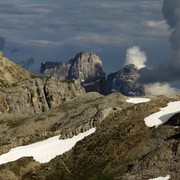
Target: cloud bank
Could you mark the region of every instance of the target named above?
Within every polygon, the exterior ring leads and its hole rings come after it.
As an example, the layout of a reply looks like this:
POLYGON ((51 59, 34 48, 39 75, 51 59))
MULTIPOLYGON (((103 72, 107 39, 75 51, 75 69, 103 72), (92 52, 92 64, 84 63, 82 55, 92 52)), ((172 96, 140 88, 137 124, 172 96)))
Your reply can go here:
POLYGON ((169 39, 171 44, 174 51, 174 54, 172 58, 168 62, 160 64, 153 69, 151 70, 145 69, 141 71, 141 75, 140 82, 147 83, 152 82, 150 83, 157 82, 167 82, 180 81, 180 1, 178 0, 163 0, 163 5, 162 12, 172 32, 169 39))
POLYGON ((160 83, 158 82, 156 83, 144 85, 145 94, 148 95, 162 95, 171 96, 175 96, 179 93, 178 89, 171 87, 170 84, 166 83, 160 83))

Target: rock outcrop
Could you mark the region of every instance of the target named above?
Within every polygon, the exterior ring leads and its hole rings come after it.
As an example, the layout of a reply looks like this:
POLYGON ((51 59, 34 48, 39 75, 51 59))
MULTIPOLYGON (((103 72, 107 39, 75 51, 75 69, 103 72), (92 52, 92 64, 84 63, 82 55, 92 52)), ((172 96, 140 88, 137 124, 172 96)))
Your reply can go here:
POLYGON ((45 112, 32 115, 29 117, 23 116, 17 117, 19 116, 6 117, 0 119, 0 136, 3 140, 3 146, 0 146, 0 154, 3 152, 7 152, 10 148, 22 145, 29 144, 41 140, 46 139, 54 135, 61 135, 61 139, 65 139, 86 131, 92 128, 98 126, 111 114, 117 111, 117 110, 121 110, 123 106, 132 106, 126 103, 126 98, 120 94, 114 93, 107 96, 103 96, 95 92, 92 92, 76 97, 70 101, 67 101, 59 106, 50 110, 45 112))
MULTIPOLYGON (((148 128, 144 122, 144 118, 160 110, 158 109, 167 105, 167 103, 173 100, 165 97, 156 97, 146 103, 134 104, 130 103, 126 103, 126 98, 118 93, 114 93, 108 96, 104 97, 96 93, 90 93, 82 96, 64 104, 55 109, 45 113, 44 116, 39 116, 40 120, 34 120, 36 128, 40 131, 42 127, 37 125, 42 121, 45 127, 48 122, 52 123, 54 114, 58 120, 56 126, 50 126, 61 131, 61 127, 65 127, 63 130, 67 131, 67 137, 71 137, 72 133, 76 133, 73 129, 80 132, 88 128, 88 121, 93 118, 99 122, 96 126, 96 132, 79 143, 70 151, 52 160, 48 163, 42 164, 36 162, 31 158, 23 158, 13 162, 5 164, 0 166, 0 179, 6 177, 9 179, 62 179, 106 179, 139 180, 155 178, 170 175, 171 179, 179 179, 180 173, 180 135, 179 120, 179 113, 169 120, 170 122, 156 128, 148 128), (62 120, 68 116, 69 118, 65 121, 62 120), (77 104, 81 105, 77 109, 77 104), (62 114, 63 111, 67 113, 62 114)), ((22 126, 26 133, 30 132, 32 120, 31 118, 22 126)), ((19 126, 15 131, 11 131, 12 135, 17 136, 16 132, 22 133, 19 126)))
POLYGON ((7 114, 11 113, 16 114, 24 114, 22 115, 32 114, 36 113, 43 112, 59 105, 77 96, 85 93, 85 90, 81 86, 79 82, 75 80, 71 80, 61 81, 51 78, 39 77, 30 73, 19 66, 15 64, 3 56, 2 52, 0 55, 0 112, 2 118, 2 114, 7 114))
POLYGON ((74 58, 69 60, 64 63, 60 62, 45 62, 41 64, 41 66, 40 73, 41 73, 46 76, 50 77, 54 77, 58 79, 64 80, 71 79, 69 80, 75 79, 80 81, 82 85, 86 90, 86 92, 94 91, 98 92, 102 94, 108 94, 108 89, 105 72, 103 71, 102 62, 98 56, 93 53, 89 52, 82 52, 77 54, 74 58))
POLYGON ((78 81, 60 81, 52 79, 46 78, 35 78, 23 82, 23 83, 17 85, 10 88, 4 88, 0 92, 0 113, 26 114, 32 114, 46 111, 63 103, 79 95, 81 95, 85 93, 84 89, 81 86, 78 81))
POLYGON ((108 79, 108 82, 111 92, 115 92, 116 91, 122 93, 123 95, 130 96, 141 96, 145 95, 145 93, 142 85, 136 82, 138 81, 139 75, 138 70, 135 65, 131 64, 130 64, 128 65, 127 65, 123 68, 116 72, 109 75, 108 76, 107 81, 108 79))
POLYGON ((25 80, 31 78, 32 75, 28 72, 19 66, 15 64, 9 60, 5 57, 3 55, 1 51, 0 56, 0 88, 3 87, 8 87, 12 85, 16 85, 19 82, 23 80, 25 80))

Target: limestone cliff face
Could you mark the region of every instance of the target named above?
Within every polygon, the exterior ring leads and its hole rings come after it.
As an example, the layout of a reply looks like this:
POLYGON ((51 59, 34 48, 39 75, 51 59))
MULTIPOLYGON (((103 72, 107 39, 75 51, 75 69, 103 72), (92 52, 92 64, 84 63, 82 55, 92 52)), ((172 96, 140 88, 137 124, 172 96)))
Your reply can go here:
MULTIPOLYGON (((126 102, 126 98, 118 93, 113 93, 105 97, 96 93, 89 93, 73 99, 73 100, 44 113, 38 114, 28 119, 21 119, 21 123, 13 123, 8 120, 0 123, 0 136, 3 140, 0 147, 0 154, 6 152, 12 148, 21 145, 29 144, 52 136, 53 135, 61 134, 63 138, 68 138, 95 126, 97 131, 80 142, 70 151, 62 155, 58 156, 49 162, 44 164, 37 163, 32 158, 26 157, 0 166, 0 179, 62 179, 71 179, 75 180, 84 179, 106 179, 139 180, 150 179, 170 175, 173 180, 179 179, 180 175, 180 132, 179 113, 171 117, 165 124, 155 128, 148 128, 144 122, 145 117, 159 111, 159 109, 166 106, 168 102, 175 101, 179 101, 179 97, 169 98, 161 96, 157 97, 152 97, 151 101, 146 103, 134 104, 126 102)), ((20 122, 18 118, 16 122, 20 122)))
POLYGON ((108 94, 108 89, 105 72, 103 71, 102 62, 98 56, 93 53, 89 52, 79 52, 74 58, 69 60, 64 63, 60 62, 45 62, 41 64, 41 67, 40 72, 46 76, 50 77, 54 77, 58 79, 64 80, 69 79, 74 79, 79 80, 81 84, 86 90, 86 92, 94 91, 98 92, 102 94, 108 94))
POLYGON ((13 85, 19 82, 20 81, 31 78, 31 74, 19 66, 10 61, 7 58, 6 59, 0 51, 0 88, 5 86, 8 87, 8 86, 13 85))
POLYGON ((36 113, 45 111, 51 108, 59 105, 66 101, 70 100, 74 97, 85 93, 85 90, 81 86, 79 82, 74 80, 61 81, 50 78, 37 77, 37 76, 31 74, 27 71, 12 62, 6 58, 0 52, 0 113, 28 114, 36 113))
POLYGON ((82 94, 85 93, 84 89, 80 86, 79 82, 75 81, 64 81, 64 82, 52 79, 40 78, 35 78, 26 81, 21 84, 18 84, 17 86, 9 88, 4 88, 3 91, 0 91, 0 112, 4 113, 27 114, 31 114, 36 113, 43 112, 50 109, 50 108, 55 107, 73 98, 74 97, 82 94))
POLYGON ((86 80, 96 77, 101 77, 105 76, 105 74, 102 67, 102 62, 98 56, 90 52, 82 52, 78 54, 77 54, 73 60, 71 62, 71 66, 69 70, 69 78, 72 79, 70 78, 78 79, 82 82, 84 82, 86 80))
MULTIPOLYGON (((41 140, 46 139, 55 135, 61 135, 61 139, 71 138, 73 136, 86 131, 93 127, 97 127, 110 115, 111 115, 117 111, 122 109, 122 107, 132 105, 125 102, 127 98, 118 93, 114 93, 107 96, 101 95, 95 92, 91 92, 74 98, 73 99, 62 104, 45 112, 41 113, 42 108, 41 108, 43 104, 39 101, 37 101, 38 97, 32 98, 36 100, 36 102, 34 102, 34 106, 29 106, 28 112, 35 110, 34 109, 36 106, 36 111, 39 110, 38 112, 26 117, 24 111, 23 116, 16 115, 0 118, 0 140, 2 140, 0 147, 0 154, 4 153, 10 150, 11 148, 27 144, 30 144, 41 140)), ((44 103, 44 105, 48 110, 48 103, 44 103)), ((25 104, 24 110, 27 110, 26 104, 25 104)), ((58 97, 54 99, 58 100, 58 97)), ((59 100, 63 99, 59 97, 59 100)), ((23 107, 21 104, 21 110, 23 107)), ((28 101, 24 100, 25 103, 28 101)))
POLYGON ((138 70, 136 66, 132 64, 128 64, 130 65, 127 65, 118 71, 109 75, 108 76, 108 83, 111 90, 113 92, 115 91, 120 92, 125 95, 128 96, 140 96, 145 95, 143 87, 141 84, 137 83, 139 76, 138 70))

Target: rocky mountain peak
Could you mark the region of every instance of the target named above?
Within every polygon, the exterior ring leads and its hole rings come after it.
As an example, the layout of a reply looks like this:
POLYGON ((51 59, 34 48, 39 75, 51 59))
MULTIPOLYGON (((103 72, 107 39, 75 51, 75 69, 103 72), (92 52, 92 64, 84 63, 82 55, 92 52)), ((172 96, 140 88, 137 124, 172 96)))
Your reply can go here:
POLYGON ((0 86, 2 87, 6 86, 6 87, 14 84, 20 81, 20 80, 24 80, 30 78, 31 76, 31 74, 27 71, 22 68, 6 58, 7 57, 4 57, 2 52, 0 52, 0 86))
POLYGON ((69 78, 79 79, 82 82, 91 78, 104 76, 105 74, 102 67, 102 62, 98 56, 91 52, 79 52, 72 61, 72 64, 69 71, 69 78))
POLYGON ((4 56, 2 51, 0 51, 0 57, 3 57, 4 56))
POLYGON ((138 71, 138 68, 133 64, 129 64, 125 66, 124 66, 122 70, 124 73, 133 73, 138 71))
POLYGON ((22 114, 23 115, 28 115, 28 116, 32 114, 46 111, 63 103, 77 96, 85 93, 85 91, 80 84, 79 81, 71 80, 63 81, 59 81, 52 78, 47 78, 39 77, 30 73, 22 68, 11 61, 4 57, 2 53, 0 53, 0 111, 1 117, 7 114, 12 113, 18 115, 22 114))
POLYGON ((99 57, 95 54, 91 52, 82 52, 78 53, 75 57, 74 60, 77 61, 85 63, 97 63, 102 65, 102 62, 99 57))
POLYGON ((118 91, 125 95, 130 96, 140 96, 145 95, 144 91, 143 86, 138 83, 137 84, 138 77, 139 79, 139 74, 138 69, 134 64, 130 64, 128 65, 127 65, 118 71, 109 75, 108 76, 108 83, 110 88, 112 92, 114 91, 118 91))
POLYGON ((130 65, 127 65, 117 72, 117 75, 118 77, 128 81, 135 81, 137 80, 139 76, 137 67, 133 64, 128 64, 130 65))
POLYGON ((105 72, 103 70, 102 62, 99 57, 95 54, 91 52, 79 52, 74 58, 69 60, 65 62, 45 62, 41 64, 40 74, 41 73, 45 75, 45 76, 49 76, 54 77, 58 79, 65 80, 74 79, 79 80, 81 84, 86 90, 86 92, 93 91, 95 91, 104 94, 108 94, 108 89, 107 85, 105 72))

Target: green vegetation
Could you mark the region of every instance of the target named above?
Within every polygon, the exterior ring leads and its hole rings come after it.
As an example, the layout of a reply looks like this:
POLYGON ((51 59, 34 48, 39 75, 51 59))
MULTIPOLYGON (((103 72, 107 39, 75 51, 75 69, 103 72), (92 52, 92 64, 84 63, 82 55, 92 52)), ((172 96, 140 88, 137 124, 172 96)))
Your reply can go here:
POLYGON ((47 78, 39 75, 38 75, 30 73, 31 77, 31 78, 35 79, 36 78, 45 79, 47 78))
POLYGON ((0 79, 0 87, 7 87, 9 86, 5 83, 4 82, 4 81, 0 79))
POLYGON ((23 119, 12 120, 7 123, 7 125, 11 128, 15 128, 20 126, 24 124, 27 120, 27 118, 21 118, 23 119))
POLYGON ((10 144, 7 142, 0 142, 0 147, 3 146, 10 144))
POLYGON ((45 118, 41 117, 37 117, 34 121, 35 122, 43 121, 45 118))
POLYGON ((97 109, 98 111, 99 109, 99 103, 95 103, 91 105, 93 106, 92 107, 97 109))
POLYGON ((10 86, 15 87, 19 84, 18 83, 14 83, 10 86))

